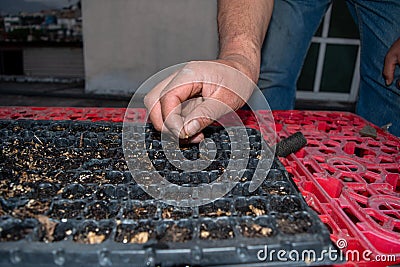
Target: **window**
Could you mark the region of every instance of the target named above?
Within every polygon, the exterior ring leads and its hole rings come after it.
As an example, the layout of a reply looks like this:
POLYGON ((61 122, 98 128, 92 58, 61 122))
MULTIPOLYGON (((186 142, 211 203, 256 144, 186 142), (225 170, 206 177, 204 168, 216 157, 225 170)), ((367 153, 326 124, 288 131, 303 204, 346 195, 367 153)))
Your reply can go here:
POLYGON ((336 0, 329 8, 319 28, 314 36, 309 50, 300 76, 297 85, 297 99, 308 100, 330 100, 348 102, 355 102, 357 97, 359 84, 359 74, 360 46, 358 30, 348 10, 344 0, 336 0))

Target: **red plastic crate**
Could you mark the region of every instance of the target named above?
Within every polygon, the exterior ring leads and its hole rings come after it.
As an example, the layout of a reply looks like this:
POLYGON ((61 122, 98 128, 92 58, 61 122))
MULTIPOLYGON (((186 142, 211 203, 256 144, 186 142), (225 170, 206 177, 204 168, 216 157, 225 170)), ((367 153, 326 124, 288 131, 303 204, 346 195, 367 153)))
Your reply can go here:
MULTIPOLYGON (((357 115, 343 112, 301 111, 273 111, 278 138, 284 138, 298 131, 302 132, 308 141, 308 145, 295 154, 281 160, 293 178, 309 205, 319 214, 321 219, 331 231, 331 238, 334 242, 343 238, 348 244, 343 251, 356 250, 361 253, 367 250, 372 252, 371 258, 378 255, 395 255, 396 262, 377 262, 355 261, 347 263, 346 266, 385 266, 400 263, 400 139, 372 125, 357 115), (366 124, 377 128, 377 138, 360 136, 360 131, 366 124)), ((2 107, 0 111, 0 119, 86 120, 122 122, 126 109, 120 108, 53 108, 31 107, 2 107)), ((270 131, 274 126, 267 111, 258 111, 255 116, 262 122, 259 127, 253 113, 246 111, 238 111, 247 126, 258 128, 262 131, 270 131)), ((143 109, 130 109, 128 116, 138 121, 143 121, 147 112, 143 109)))
MULTIPOLYGON (((0 107, 0 119, 23 119, 46 120, 80 120, 103 121, 122 122, 126 111, 126 108, 95 108, 55 107, 0 107)), ((139 121, 143 121, 146 114, 146 109, 138 109, 132 110, 131 108, 128 116, 132 116, 139 121)))
POLYGON ((371 259, 377 255, 393 255, 397 258, 395 262, 358 262, 357 265, 374 266, 386 266, 400 262, 400 139, 380 129, 354 114, 342 112, 279 111, 273 113, 278 130, 278 135, 282 138, 290 135, 297 131, 301 131, 308 140, 308 145, 297 153, 281 160, 289 172, 295 176, 295 181, 305 197, 308 204, 318 212, 322 220, 331 230, 333 242, 343 238, 347 243, 346 250, 357 250, 361 253, 367 250, 372 252, 371 259), (360 136, 360 130, 366 125, 371 125, 377 129, 377 138, 360 136))

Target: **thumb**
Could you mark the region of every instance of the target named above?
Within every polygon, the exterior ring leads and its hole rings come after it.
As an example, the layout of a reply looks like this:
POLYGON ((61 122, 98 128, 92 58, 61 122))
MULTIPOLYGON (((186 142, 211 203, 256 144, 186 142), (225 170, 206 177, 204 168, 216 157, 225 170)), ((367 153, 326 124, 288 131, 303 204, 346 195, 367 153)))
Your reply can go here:
POLYGON ((221 101, 211 98, 203 98, 204 100, 202 103, 195 107, 191 113, 185 118, 184 123, 184 129, 187 135, 190 137, 196 134, 222 116, 234 110, 233 109, 221 101))

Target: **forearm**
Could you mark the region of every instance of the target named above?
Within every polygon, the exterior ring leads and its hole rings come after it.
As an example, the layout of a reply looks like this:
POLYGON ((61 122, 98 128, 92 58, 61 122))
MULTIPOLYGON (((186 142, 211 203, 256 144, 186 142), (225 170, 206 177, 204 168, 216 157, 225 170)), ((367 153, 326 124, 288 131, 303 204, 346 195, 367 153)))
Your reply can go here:
POLYGON ((260 70, 261 48, 269 23, 271 17, 273 6, 273 0, 218 0, 218 24, 220 47, 219 59, 227 60, 231 60, 240 64, 240 70, 248 76, 255 82, 257 82, 260 70))

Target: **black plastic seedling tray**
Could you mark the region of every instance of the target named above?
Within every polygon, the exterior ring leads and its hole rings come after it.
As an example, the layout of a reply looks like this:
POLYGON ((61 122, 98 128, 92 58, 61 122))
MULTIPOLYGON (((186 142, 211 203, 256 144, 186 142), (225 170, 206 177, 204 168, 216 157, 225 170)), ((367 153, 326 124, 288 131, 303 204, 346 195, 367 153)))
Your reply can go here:
MULTIPOLYGON (((0 120, 0 266, 213 266, 218 265, 267 266, 277 265, 286 266, 317 265, 332 264, 326 253, 319 259, 323 250, 334 249, 329 238, 329 232, 313 211, 309 208, 281 163, 276 158, 266 179, 256 191, 250 193, 248 187, 257 162, 262 140, 258 131, 251 129, 247 130, 251 144, 250 161, 240 181, 226 196, 211 203, 195 208, 175 207, 154 199, 141 189, 129 171, 123 155, 121 138, 122 124, 67 121, 36 121, 30 120, 10 121, 0 120), (305 252, 308 257, 301 257, 296 261, 279 261, 276 253, 264 260, 266 245, 268 252, 279 250, 305 252), (306 253, 312 249, 317 257, 306 253)), ((146 151, 155 168, 171 182, 182 185, 208 183, 214 181, 224 170, 229 160, 230 141, 224 129, 217 127, 206 129, 206 136, 213 139, 217 145, 217 158, 206 170, 188 175, 168 163, 160 145, 160 135, 149 124, 146 129, 146 151)), ((186 158, 195 160, 199 154, 198 146, 185 144, 181 148, 186 158)))

